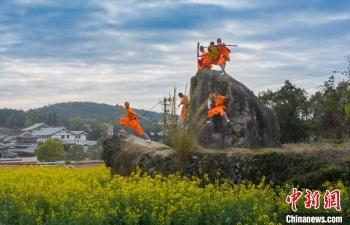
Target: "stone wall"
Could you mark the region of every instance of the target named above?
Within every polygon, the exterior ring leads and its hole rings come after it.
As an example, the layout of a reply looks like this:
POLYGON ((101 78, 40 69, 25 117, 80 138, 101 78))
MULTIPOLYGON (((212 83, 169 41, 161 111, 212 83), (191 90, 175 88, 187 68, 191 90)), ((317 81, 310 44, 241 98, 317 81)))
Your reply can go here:
POLYGON ((167 175, 177 172, 187 176, 193 176, 202 177, 207 173, 210 179, 224 178, 233 183, 237 183, 245 180, 257 183, 265 176, 268 181, 272 181, 276 184, 291 183, 296 184, 310 188, 321 184, 326 181, 341 180, 345 182, 349 182, 350 172, 350 151, 346 150, 331 151, 326 149, 317 151, 304 152, 296 151, 287 151, 282 149, 268 150, 230 149, 225 150, 209 149, 201 149, 190 152, 184 161, 179 161, 174 150, 168 146, 158 143, 147 144, 145 141, 134 136, 123 133, 114 136, 108 139, 104 143, 104 152, 103 156, 107 166, 111 167, 112 171, 117 174, 128 175, 134 171, 137 167, 150 174, 159 174, 167 175))

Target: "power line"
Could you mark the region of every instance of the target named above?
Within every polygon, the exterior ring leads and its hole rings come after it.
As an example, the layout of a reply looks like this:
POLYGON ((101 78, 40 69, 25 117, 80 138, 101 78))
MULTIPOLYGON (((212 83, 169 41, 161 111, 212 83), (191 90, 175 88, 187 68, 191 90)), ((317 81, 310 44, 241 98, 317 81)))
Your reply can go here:
MULTIPOLYGON (((299 79, 286 79, 283 81, 288 80, 289 80, 294 83, 299 82, 297 81, 309 80, 317 78, 319 78, 327 76, 332 76, 329 74, 322 74, 324 75, 320 75, 311 77, 306 77, 299 79)), ((259 86, 255 86, 251 87, 252 89, 259 88, 265 89, 272 86, 276 85, 280 85, 278 84, 271 84, 273 85, 261 86, 263 87, 259 86)), ((302 77, 306 75, 301 75, 297 77, 302 77)), ((310 89, 308 88, 303 88, 306 89, 310 89)), ((319 86, 321 85, 316 85, 319 86)))

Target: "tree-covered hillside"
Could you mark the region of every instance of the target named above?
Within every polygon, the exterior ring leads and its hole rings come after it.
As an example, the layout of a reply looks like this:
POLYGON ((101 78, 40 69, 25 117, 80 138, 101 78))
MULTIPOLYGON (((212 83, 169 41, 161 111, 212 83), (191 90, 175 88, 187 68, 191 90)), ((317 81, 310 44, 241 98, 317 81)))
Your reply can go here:
MULTIPOLYGON (((124 115, 124 110, 111 105, 88 102, 68 102, 64 103, 61 103, 45 106, 41 108, 26 110, 28 111, 9 109, 0 109, 0 127, 15 129, 19 129, 39 122, 43 122, 51 126, 64 126, 70 129, 76 130, 77 129, 83 129, 87 131, 91 131, 99 124, 106 123, 112 125, 118 126, 118 119, 124 115)), ((146 131, 156 131, 160 130, 160 126, 157 124, 161 119, 162 115, 159 113, 143 110, 136 110, 140 115, 144 115, 149 120, 141 120, 146 131)))

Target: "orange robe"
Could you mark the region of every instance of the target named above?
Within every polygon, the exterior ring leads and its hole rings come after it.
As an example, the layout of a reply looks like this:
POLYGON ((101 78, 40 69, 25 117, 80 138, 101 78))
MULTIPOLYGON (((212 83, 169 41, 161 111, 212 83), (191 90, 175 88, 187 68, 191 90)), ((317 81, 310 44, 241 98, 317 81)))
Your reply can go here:
POLYGON ((185 94, 181 99, 180 104, 182 105, 181 114, 182 121, 186 121, 188 117, 189 109, 189 103, 190 103, 188 98, 185 94))
POLYGON ((224 116, 225 112, 225 105, 224 105, 228 97, 220 95, 216 95, 214 101, 215 99, 215 107, 209 110, 208 113, 208 117, 211 118, 217 115, 224 116))
POLYGON ((210 59, 209 58, 208 53, 204 52, 200 57, 199 61, 198 59, 198 63, 197 67, 199 71, 200 70, 207 68, 207 69, 211 69, 212 67, 212 63, 210 59))
POLYGON ((138 135, 143 136, 144 134, 144 130, 143 130, 136 114, 133 109, 129 107, 129 109, 127 109, 125 113, 125 117, 120 118, 119 122, 120 124, 121 125, 127 127, 131 127, 138 135))
POLYGON ((225 65, 226 63, 226 61, 230 61, 230 56, 229 56, 231 52, 232 51, 228 48, 227 48, 225 44, 220 44, 222 45, 218 45, 219 50, 220 52, 220 56, 217 63, 219 65, 225 65))

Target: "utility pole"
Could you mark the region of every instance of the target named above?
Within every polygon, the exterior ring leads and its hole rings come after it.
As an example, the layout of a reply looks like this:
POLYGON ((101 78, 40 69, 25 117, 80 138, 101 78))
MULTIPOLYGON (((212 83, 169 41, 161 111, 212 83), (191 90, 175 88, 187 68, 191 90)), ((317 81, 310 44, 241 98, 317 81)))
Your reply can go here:
POLYGON ((162 104, 163 108, 163 125, 166 125, 167 123, 167 99, 164 97, 162 104))
POLYGON ((164 97, 164 98, 161 102, 161 103, 163 110, 163 125, 175 124, 177 123, 176 106, 176 89, 174 85, 173 96, 170 92, 168 98, 164 97))

